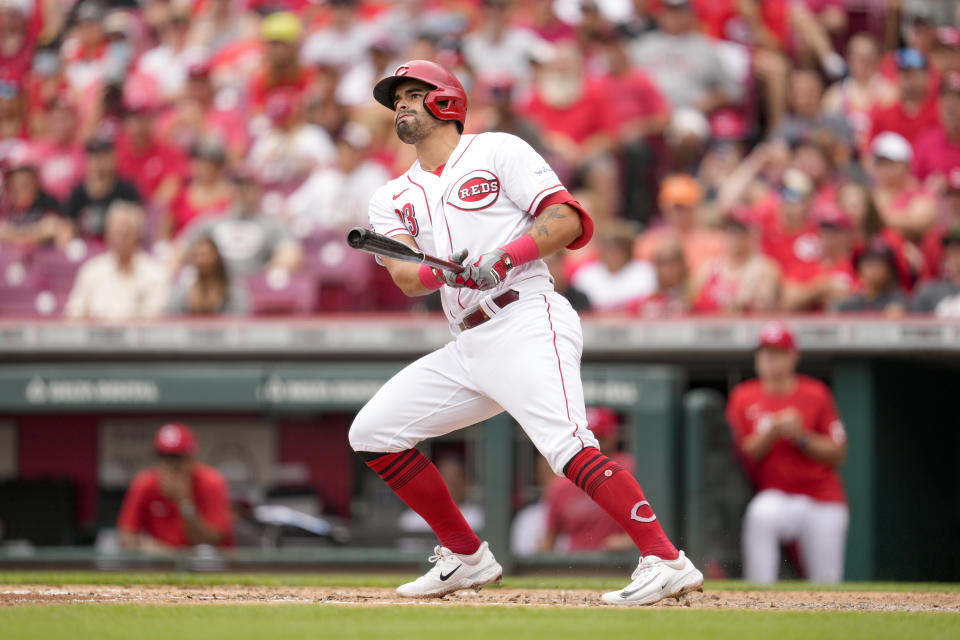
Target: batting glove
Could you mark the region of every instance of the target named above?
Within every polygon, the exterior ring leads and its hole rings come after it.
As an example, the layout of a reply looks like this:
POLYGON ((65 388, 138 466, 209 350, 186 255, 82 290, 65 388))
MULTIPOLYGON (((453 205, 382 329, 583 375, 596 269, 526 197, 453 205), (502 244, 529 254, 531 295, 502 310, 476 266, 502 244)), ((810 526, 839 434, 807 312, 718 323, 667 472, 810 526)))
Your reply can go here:
MULTIPOLYGON (((469 278, 469 272, 470 268, 469 266, 459 273, 445 269, 433 268, 434 275, 441 280, 447 285, 454 288, 477 288, 475 282, 469 278)), ((468 256, 468 249, 463 249, 448 256, 448 260, 462 265, 468 256)))
MULTIPOLYGON (((443 279, 447 285, 456 288, 468 288, 478 290, 489 290, 499 285, 513 266, 509 254, 502 249, 496 249, 480 256, 477 261, 467 265, 463 272, 458 274, 444 270, 438 272, 437 277, 443 279)), ((450 260, 462 264, 466 261, 467 251, 462 250, 448 257, 450 260)))

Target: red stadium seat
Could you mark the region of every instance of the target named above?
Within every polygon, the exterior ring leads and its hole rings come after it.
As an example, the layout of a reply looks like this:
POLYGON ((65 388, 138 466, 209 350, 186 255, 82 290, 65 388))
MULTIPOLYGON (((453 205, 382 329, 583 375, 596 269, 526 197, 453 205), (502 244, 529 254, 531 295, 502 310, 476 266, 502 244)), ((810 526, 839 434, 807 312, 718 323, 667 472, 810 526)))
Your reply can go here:
POLYGON ((371 309, 375 301, 370 298, 369 291, 372 281, 372 272, 376 265, 372 256, 350 249, 345 241, 345 234, 341 231, 325 231, 312 234, 303 240, 305 269, 316 280, 318 287, 318 309, 324 311, 357 311, 371 309))
POLYGON ((311 313, 315 309, 316 285, 312 278, 307 275, 297 273, 291 274, 281 270, 272 270, 265 273, 257 274, 248 278, 246 282, 250 295, 252 310, 255 315, 277 315, 288 314, 303 315, 311 313))

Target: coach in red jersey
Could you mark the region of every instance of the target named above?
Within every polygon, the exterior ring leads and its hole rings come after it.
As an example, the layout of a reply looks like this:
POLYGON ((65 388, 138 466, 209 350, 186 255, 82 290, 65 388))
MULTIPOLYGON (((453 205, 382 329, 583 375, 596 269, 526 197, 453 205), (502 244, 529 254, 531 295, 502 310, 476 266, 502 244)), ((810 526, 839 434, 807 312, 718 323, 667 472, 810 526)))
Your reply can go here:
POLYGON ((782 322, 769 322, 762 330, 755 360, 758 378, 737 385, 731 393, 727 408, 727 417, 737 445, 758 491, 749 504, 744 517, 742 544, 745 579, 751 582, 774 582, 779 574, 781 544, 796 542, 805 577, 817 582, 839 582, 842 578, 849 513, 843 484, 837 469, 844 460, 847 448, 845 432, 830 391, 822 382, 796 373, 798 355, 793 334, 782 322))
POLYGON ((226 482, 218 470, 195 461, 196 441, 191 429, 183 424, 170 423, 162 426, 156 433, 154 447, 160 461, 156 466, 141 472, 135 476, 126 494, 118 520, 121 545, 125 548, 149 551, 166 550, 201 544, 233 546, 233 530, 226 482))

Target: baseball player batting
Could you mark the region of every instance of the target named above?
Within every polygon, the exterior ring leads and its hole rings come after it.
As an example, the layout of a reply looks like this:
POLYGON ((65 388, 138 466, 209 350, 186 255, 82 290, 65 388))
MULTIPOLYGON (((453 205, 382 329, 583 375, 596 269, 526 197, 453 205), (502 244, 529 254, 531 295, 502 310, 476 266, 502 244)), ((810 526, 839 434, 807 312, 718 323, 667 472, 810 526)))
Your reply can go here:
POLYGON ((397 137, 416 148, 417 160, 407 172, 375 191, 368 210, 373 230, 429 254, 444 255, 464 267, 461 273, 379 256, 397 286, 409 296, 427 295, 438 288, 455 340, 411 364, 387 382, 357 415, 349 433, 350 445, 410 508, 422 516, 441 541, 430 561, 436 563, 425 575, 396 589, 400 597, 435 597, 501 580, 502 570, 487 543, 481 541, 463 518, 435 466, 414 447, 422 440, 452 432, 506 411, 514 417, 557 474, 566 476, 603 508, 632 537, 642 557, 627 587, 602 595, 604 601, 619 604, 649 604, 702 588, 703 574, 668 540, 641 488, 629 472, 602 453, 587 424, 580 372, 582 337, 579 318, 566 300, 555 292, 545 263, 540 258, 563 248, 576 249, 587 243, 594 228, 589 214, 568 193, 546 161, 518 137, 498 132, 462 136, 467 110, 466 93, 455 75, 435 62, 416 60, 405 63, 373 88, 375 100, 394 111, 397 137))

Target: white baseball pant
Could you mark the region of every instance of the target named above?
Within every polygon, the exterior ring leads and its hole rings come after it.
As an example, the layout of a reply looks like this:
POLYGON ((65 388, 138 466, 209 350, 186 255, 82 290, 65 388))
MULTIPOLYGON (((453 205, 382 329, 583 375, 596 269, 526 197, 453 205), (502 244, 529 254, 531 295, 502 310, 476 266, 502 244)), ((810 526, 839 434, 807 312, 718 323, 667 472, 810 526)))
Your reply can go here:
POLYGON ((579 318, 566 299, 552 291, 523 293, 521 298, 494 314, 487 322, 459 334, 454 341, 410 364, 389 380, 357 414, 348 437, 354 451, 397 452, 412 448, 424 439, 439 436, 485 420, 505 410, 513 416, 559 476, 565 464, 584 447, 599 447, 587 426, 580 370, 582 335, 579 318))
POLYGON ((758 493, 749 503, 743 521, 742 550, 745 581, 768 584, 778 579, 781 558, 780 545, 796 541, 807 578, 815 582, 833 583, 842 581, 846 539, 849 521, 849 508, 845 503, 817 501, 806 495, 787 493, 773 488, 758 493))

